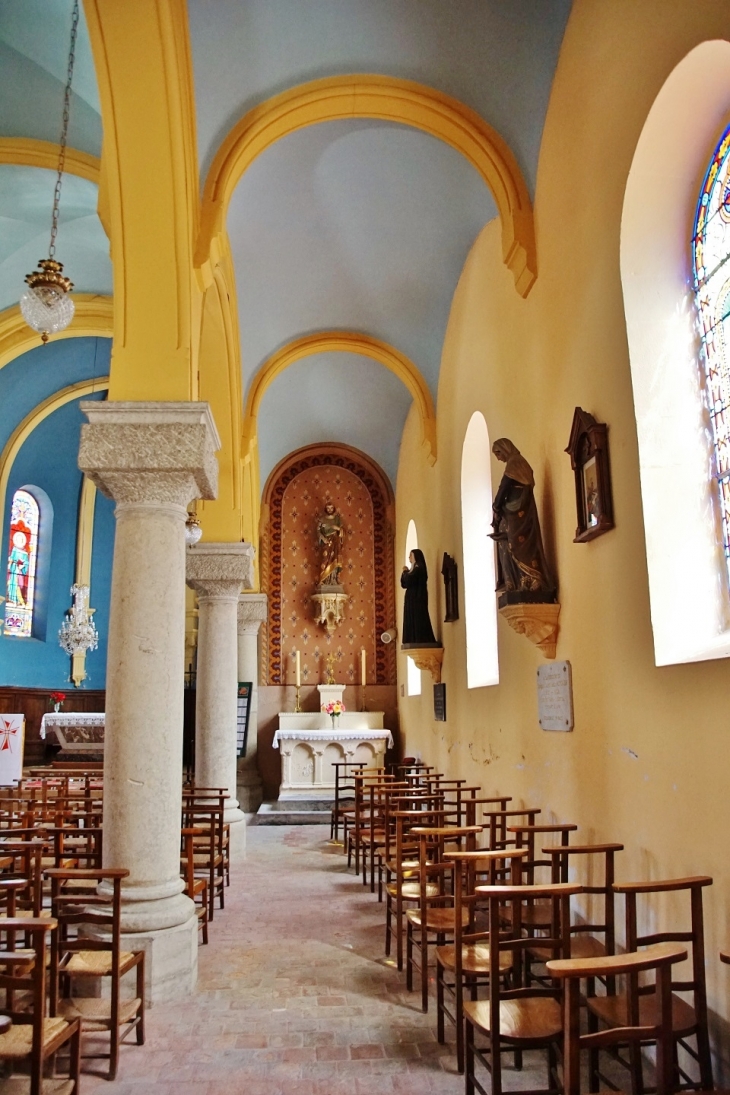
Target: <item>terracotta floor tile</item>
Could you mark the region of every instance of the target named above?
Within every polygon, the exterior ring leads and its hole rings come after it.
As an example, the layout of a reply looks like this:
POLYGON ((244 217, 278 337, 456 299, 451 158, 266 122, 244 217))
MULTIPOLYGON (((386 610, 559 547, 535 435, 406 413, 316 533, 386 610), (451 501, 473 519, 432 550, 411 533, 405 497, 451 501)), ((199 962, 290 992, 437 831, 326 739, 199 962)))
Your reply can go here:
MULTIPOLYGON (((435 1001, 426 1016, 420 1011, 420 996, 406 993, 404 975, 383 960, 385 907, 346 870, 346 858, 327 844, 328 831, 320 826, 280 827, 250 827, 246 860, 235 864, 224 910, 218 910, 210 929, 210 944, 199 949, 199 978, 196 993, 189 998, 149 1009, 147 1045, 122 1047, 118 1079, 112 1083, 89 1074, 83 1076, 82 1095, 336 1095, 462 1095, 465 1080, 455 1072, 452 1029, 448 1031, 449 1046, 438 1046, 435 1034, 435 1001)), ((543 1086, 542 1060, 539 1075, 528 1068, 508 1087, 543 1086)))

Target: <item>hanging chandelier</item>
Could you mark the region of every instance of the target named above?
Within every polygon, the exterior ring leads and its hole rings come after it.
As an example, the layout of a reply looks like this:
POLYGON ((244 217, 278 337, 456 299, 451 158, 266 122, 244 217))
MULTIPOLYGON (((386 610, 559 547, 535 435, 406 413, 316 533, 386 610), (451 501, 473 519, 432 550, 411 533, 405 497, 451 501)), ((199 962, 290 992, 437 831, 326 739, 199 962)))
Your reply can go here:
POLYGON ((29 287, 20 298, 20 308, 24 319, 30 327, 41 334, 42 343, 47 343, 49 335, 64 330, 70 323, 74 314, 74 304, 68 293, 74 288, 71 280, 63 274, 63 264, 55 259, 56 240, 58 228, 59 207, 65 160, 70 108, 71 90, 79 15, 79 1, 74 0, 70 43, 64 99, 62 127, 60 140, 57 173, 53 202, 51 232, 48 258, 38 261, 39 269, 27 275, 25 281, 29 287))
POLYGON ((74 584, 71 588, 73 603, 72 607, 67 611, 67 617, 63 622, 58 635, 59 644, 66 653, 72 656, 95 650, 98 645, 98 634, 92 616, 95 610, 89 607, 90 588, 86 585, 74 584))

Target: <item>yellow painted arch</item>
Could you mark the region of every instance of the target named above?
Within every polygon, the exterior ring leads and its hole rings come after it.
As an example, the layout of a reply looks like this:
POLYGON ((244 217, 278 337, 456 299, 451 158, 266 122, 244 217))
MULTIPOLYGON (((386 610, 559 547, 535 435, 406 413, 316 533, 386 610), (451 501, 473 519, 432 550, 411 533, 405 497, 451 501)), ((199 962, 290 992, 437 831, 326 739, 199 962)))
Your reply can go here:
POLYGON ((243 459, 251 457, 257 441, 257 419, 263 397, 270 384, 286 369, 297 361, 316 353, 329 352, 346 352, 368 357, 378 362, 395 374, 404 383, 414 400, 421 419, 423 444, 427 448, 429 463, 435 464, 437 452, 435 409, 430 391, 419 369, 411 360, 388 343, 358 332, 332 330, 314 333, 292 341, 274 353, 261 367, 253 378, 246 401, 243 429, 243 459))
POLYGON ((0 456, 0 539, 2 534, 7 486, 14 461, 23 444, 38 425, 55 410, 76 399, 109 388, 109 377, 105 376, 78 382, 54 393, 35 407, 18 425, 8 440, 0 456))
MULTIPOLYGON (((0 164, 43 168, 56 171, 58 164, 59 147, 56 143, 28 138, 12 137, 0 137, 0 164)), ((67 147, 64 170, 70 174, 84 178, 98 185, 100 181, 100 160, 96 157, 77 149, 67 147)))
MULTIPOLYGON (((63 332, 56 336, 51 336, 51 341, 72 337, 113 337, 113 305, 111 296, 74 293, 75 313, 71 325, 63 332)), ((25 324, 18 304, 0 312, 0 368, 27 351, 41 345, 40 335, 25 324)))
POLYGON ((294 87, 254 107, 236 124, 221 145, 210 168, 203 193, 200 233, 194 261, 198 269, 217 263, 225 235, 225 223, 229 202, 241 177, 258 155, 278 140, 306 126, 349 118, 374 118, 411 126, 444 141, 463 155, 479 173, 494 196, 501 220, 503 260, 513 274, 518 292, 526 298, 537 274, 533 213, 528 189, 514 156, 504 139, 473 110, 452 97, 419 83, 377 75, 349 75, 318 80, 294 87))

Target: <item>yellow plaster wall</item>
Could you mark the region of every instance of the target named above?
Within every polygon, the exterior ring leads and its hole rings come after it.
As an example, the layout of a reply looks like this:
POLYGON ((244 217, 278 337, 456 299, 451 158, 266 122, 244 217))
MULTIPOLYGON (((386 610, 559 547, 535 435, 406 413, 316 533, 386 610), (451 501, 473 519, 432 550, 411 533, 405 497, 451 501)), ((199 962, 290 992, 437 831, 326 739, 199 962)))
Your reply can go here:
MULTIPOLYGON (((444 643, 448 722, 433 722, 431 683, 424 677, 423 696, 398 699, 404 748, 451 774, 542 808, 544 817, 578 822, 580 841, 619 840, 627 846, 616 862, 619 880, 711 874, 716 883, 705 895, 710 1006, 727 1039, 729 973, 717 960, 718 947, 730 945, 730 857, 725 836, 730 827, 730 663, 726 660, 660 668, 654 666, 634 414, 619 268, 619 230, 626 179, 643 122, 665 78, 686 53, 705 38, 730 37, 730 10, 712 0, 576 0, 566 33, 544 131, 535 204, 539 274, 529 297, 522 300, 501 260, 499 224, 487 224, 473 247, 455 294, 444 347, 438 399, 438 462, 429 468, 421 448, 418 419, 412 408, 404 434, 398 478, 396 560, 401 560, 409 518, 414 518, 429 567, 431 618, 444 643), (460 464, 463 438, 473 410, 484 412, 491 438, 510 436, 534 467, 546 549, 560 578, 561 628, 557 657, 573 663, 575 732, 546 734, 538 728, 535 672, 543 660, 535 647, 499 620, 500 685, 467 691, 464 617, 457 623, 445 624, 440 562, 445 550, 461 561, 460 464), (608 423, 617 529, 587 545, 572 544, 576 521, 573 476, 565 449, 576 404, 608 423)), ((659 920, 672 921, 677 913, 667 905, 659 920)), ((399 654, 399 681, 405 682, 405 657, 399 654)), ((503 468, 494 461, 491 475, 497 484, 503 468)))

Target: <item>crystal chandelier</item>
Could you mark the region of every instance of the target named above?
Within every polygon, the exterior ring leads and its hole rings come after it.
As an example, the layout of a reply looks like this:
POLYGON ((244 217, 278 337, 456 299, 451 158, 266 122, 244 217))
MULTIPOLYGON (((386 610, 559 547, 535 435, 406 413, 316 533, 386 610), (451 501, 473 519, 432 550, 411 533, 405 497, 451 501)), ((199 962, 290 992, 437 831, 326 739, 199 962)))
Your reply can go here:
POLYGON ((49 335, 64 330, 70 323, 74 314, 74 303, 68 295, 74 285, 63 273, 63 265, 55 259, 56 238, 58 229, 59 206, 65 161, 71 90, 79 15, 79 1, 74 0, 70 44, 65 91, 56 183, 54 193, 50 242, 48 258, 38 261, 39 269, 25 276, 25 280, 29 287, 20 298, 20 308, 24 319, 29 326, 40 333, 43 344, 48 341, 49 335))
POLYGON ((66 653, 71 656, 82 654, 96 649, 98 645, 98 636, 96 628, 91 616, 95 610, 89 608, 89 603, 90 590, 88 586, 74 584, 71 588, 73 604, 69 610, 58 634, 59 644, 66 653))

